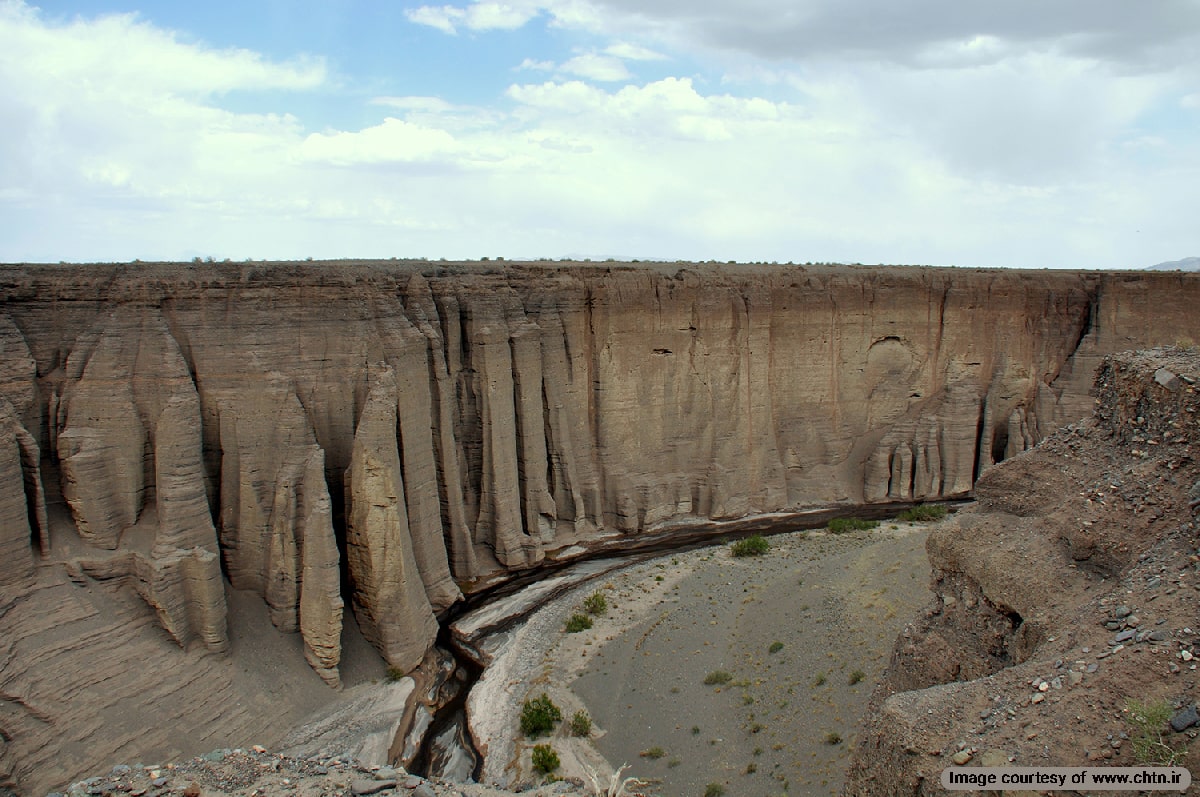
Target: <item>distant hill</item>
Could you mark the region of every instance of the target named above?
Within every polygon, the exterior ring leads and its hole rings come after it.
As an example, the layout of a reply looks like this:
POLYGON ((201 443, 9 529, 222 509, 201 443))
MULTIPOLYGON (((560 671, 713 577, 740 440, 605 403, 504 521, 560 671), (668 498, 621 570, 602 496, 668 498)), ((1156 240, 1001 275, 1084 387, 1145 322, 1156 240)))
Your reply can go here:
POLYGON ((1159 263, 1148 267, 1144 270, 1163 271, 1172 271, 1176 270, 1187 271, 1200 271, 1200 257, 1188 257, 1177 261, 1170 261, 1159 263))

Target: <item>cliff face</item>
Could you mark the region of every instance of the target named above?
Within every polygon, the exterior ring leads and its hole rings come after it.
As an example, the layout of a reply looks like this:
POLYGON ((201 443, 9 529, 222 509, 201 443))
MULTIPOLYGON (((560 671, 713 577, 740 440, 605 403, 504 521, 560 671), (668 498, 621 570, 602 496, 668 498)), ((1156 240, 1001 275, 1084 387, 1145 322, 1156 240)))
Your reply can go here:
MULTIPOLYGON (((366 636, 393 667, 412 668, 433 640, 436 612, 457 600, 460 587, 493 571, 533 566, 550 551, 612 532, 634 534, 669 519, 733 517, 827 503, 930 498, 967 493, 981 473, 1091 410, 1088 386, 1103 353, 1200 337, 1200 278, 1189 274, 1021 272, 849 267, 571 266, 507 265, 494 269, 421 263, 293 265, 6 266, 0 269, 0 463, 12 487, 0 502, 1 597, 10 609, 55 572, 132 585, 176 643, 222 652, 229 645, 225 585, 259 595, 278 630, 299 632, 306 659, 327 683, 337 686, 343 601, 348 599, 366 636)), ((47 689, 0 661, 0 704, 47 689)), ((19 711, 4 760, 13 780, 27 774, 19 711)), ((18 654, 34 661, 48 649, 31 646, 18 654)))

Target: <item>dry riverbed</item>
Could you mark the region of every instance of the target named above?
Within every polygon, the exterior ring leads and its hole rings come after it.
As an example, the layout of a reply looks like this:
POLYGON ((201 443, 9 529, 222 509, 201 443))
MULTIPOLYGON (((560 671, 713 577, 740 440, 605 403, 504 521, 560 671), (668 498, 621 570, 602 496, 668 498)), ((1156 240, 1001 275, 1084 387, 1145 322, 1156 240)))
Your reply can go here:
POLYGON ((512 739, 521 702, 544 691, 561 707, 565 721, 553 736, 535 741, 552 744, 563 762, 560 776, 581 777, 586 766, 601 773, 627 762, 629 773, 650 781, 644 792, 669 797, 702 796, 709 784, 719 784, 728 796, 827 795, 838 793, 859 721, 900 629, 930 597, 924 527, 884 522, 872 532, 801 532, 772 536, 767 555, 734 559, 726 545, 670 555, 627 568, 588 583, 541 609, 503 646, 473 695, 476 739, 489 747, 485 778, 514 786, 537 781, 529 766, 532 740, 512 739), (563 623, 596 590, 604 595, 609 608, 588 631, 567 634, 563 623), (588 741, 568 735, 568 720, 581 708, 590 714, 595 727, 588 741), (728 672, 726 683, 705 684, 706 675, 728 672))

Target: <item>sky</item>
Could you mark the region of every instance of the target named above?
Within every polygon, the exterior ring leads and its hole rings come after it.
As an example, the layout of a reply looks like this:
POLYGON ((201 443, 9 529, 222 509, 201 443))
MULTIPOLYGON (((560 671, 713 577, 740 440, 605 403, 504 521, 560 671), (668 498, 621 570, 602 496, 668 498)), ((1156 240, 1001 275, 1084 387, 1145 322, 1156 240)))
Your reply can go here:
POLYGON ((492 0, 430 4, 358 0, 156 0, 0 1, 0 262, 350 258, 559 258, 878 263, 1041 268, 1139 268, 1200 253, 1200 0, 492 0))

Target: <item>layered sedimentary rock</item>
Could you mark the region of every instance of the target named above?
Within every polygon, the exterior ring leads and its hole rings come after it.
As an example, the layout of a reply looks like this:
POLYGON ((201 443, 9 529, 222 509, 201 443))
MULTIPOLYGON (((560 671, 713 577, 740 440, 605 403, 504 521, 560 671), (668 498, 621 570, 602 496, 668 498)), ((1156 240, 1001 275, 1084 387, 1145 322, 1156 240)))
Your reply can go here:
POLYGON ((115 310, 99 320, 82 345, 67 356, 67 378, 54 386, 56 416, 46 422, 56 431, 57 453, 62 493, 71 511, 80 539, 92 547, 114 551, 112 555, 84 555, 70 564, 96 578, 127 578, 155 611, 164 629, 183 646, 198 637, 210 650, 221 651, 227 648, 225 598, 215 530, 204 487, 198 394, 179 349, 157 309, 139 305, 115 310))
POLYGON ((380 650, 389 665, 405 672, 418 665, 437 634, 437 624, 417 565, 410 529, 397 437, 397 395, 395 374, 389 366, 376 370, 356 432, 350 467, 346 474, 346 493, 350 510, 347 520, 347 552, 350 576, 354 584, 354 607, 366 638, 380 650))
MULTIPOLYGON (((1185 274, 1121 274, 896 268, 667 265, 385 263, 15 266, 0 267, 0 471, 15 488, 0 503, 1 597, 17 602, 36 579, 97 579, 137 593, 176 644, 220 653, 232 644, 226 605, 232 590, 256 596, 280 634, 298 633, 306 659, 328 684, 338 685, 344 600, 383 657, 399 669, 413 666, 433 641, 436 616, 485 575, 533 566, 555 550, 688 519, 732 518, 822 504, 933 498, 968 493, 982 473, 1089 411, 1091 374, 1103 353, 1200 337, 1200 276, 1185 274)), ((19 655, 35 658, 50 649, 32 646, 19 655)))
POLYGON ((339 555, 332 522, 332 508, 324 471, 325 458, 290 383, 279 372, 269 372, 260 384, 246 385, 242 393, 225 393, 219 398, 222 454, 220 489, 221 548, 231 586, 260 594, 268 606, 272 623, 282 631, 301 631, 306 658, 329 684, 337 686, 343 601, 340 596, 339 555))

